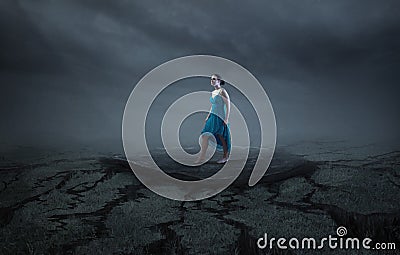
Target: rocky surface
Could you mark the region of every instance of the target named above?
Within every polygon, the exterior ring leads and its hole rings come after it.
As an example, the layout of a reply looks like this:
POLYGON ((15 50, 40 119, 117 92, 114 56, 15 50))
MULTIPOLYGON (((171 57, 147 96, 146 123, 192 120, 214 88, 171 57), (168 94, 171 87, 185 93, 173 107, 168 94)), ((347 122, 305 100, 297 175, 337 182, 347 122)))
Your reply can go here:
MULTIPOLYGON (((60 152, 23 148, 2 151, 0 162, 0 254, 24 253, 29 254, 114 254, 322 254, 328 252, 332 254, 377 254, 366 250, 299 250, 259 249, 256 244, 257 239, 266 233, 272 237, 298 238, 311 237, 318 239, 336 234, 336 230, 340 225, 347 228, 347 237, 370 238, 375 242, 393 242, 400 250, 400 150, 372 145, 350 146, 342 142, 316 143, 305 142, 278 148, 268 171, 258 184, 253 187, 246 185, 257 155, 253 150, 243 172, 230 187, 214 197, 196 202, 183 202, 166 199, 151 192, 138 181, 121 155, 100 154, 89 151, 72 151, 60 152)), ((185 167, 170 161, 161 152, 155 156, 165 172, 181 179, 194 180, 210 176, 219 169, 222 165, 208 163, 200 167, 185 167)))

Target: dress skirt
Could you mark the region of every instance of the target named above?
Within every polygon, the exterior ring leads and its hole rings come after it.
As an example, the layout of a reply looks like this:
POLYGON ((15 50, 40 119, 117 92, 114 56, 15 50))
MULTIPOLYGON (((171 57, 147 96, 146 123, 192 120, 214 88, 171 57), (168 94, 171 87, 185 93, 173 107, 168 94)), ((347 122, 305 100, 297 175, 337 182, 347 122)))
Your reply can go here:
POLYGON ((230 124, 228 122, 227 126, 222 119, 217 115, 213 113, 210 113, 210 115, 206 122, 201 134, 208 135, 213 135, 214 136, 216 140, 216 145, 215 143, 212 139, 208 139, 208 141, 209 145, 215 148, 216 146, 216 150, 221 152, 223 151, 223 147, 222 142, 217 134, 222 135, 227 145, 227 149, 229 153, 231 149, 231 147, 230 124))

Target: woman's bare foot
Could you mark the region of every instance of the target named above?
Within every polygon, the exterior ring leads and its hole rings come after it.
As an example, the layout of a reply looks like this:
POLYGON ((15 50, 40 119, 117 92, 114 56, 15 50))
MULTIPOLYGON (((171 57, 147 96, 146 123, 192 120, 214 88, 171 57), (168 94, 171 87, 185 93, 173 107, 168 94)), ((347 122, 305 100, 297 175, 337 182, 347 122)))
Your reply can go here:
POLYGON ((206 158, 201 156, 193 163, 198 164, 204 161, 205 159, 206 158))
POLYGON ((228 157, 225 157, 217 161, 217 163, 222 164, 227 162, 228 161, 228 157))

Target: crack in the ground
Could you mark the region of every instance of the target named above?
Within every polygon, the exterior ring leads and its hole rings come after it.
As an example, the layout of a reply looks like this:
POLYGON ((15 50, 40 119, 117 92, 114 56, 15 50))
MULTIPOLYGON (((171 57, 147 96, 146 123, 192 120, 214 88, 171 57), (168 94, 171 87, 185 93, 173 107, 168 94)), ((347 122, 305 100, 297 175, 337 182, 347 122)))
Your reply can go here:
MULTIPOLYGON (((120 196, 109 201, 101 208, 95 211, 89 212, 66 214, 59 214, 53 215, 48 218, 51 221, 59 223, 63 226, 64 220, 77 218, 83 220, 81 221, 94 227, 94 234, 91 236, 83 238, 79 238, 67 244, 62 244, 62 250, 71 251, 75 250, 76 247, 84 245, 96 239, 109 237, 110 235, 106 223, 107 218, 114 208, 123 204, 129 201, 134 201, 140 198, 147 198, 146 196, 138 191, 144 188, 144 187, 141 183, 136 185, 126 185, 122 188, 118 188, 117 195, 121 195, 120 196)), ((82 193, 86 192, 97 187, 97 185, 111 178, 118 173, 127 172, 127 165, 119 161, 107 158, 101 158, 100 161, 104 167, 102 172, 106 173, 101 178, 95 181, 93 185, 87 186, 80 190, 74 190, 76 186, 67 190, 67 193, 80 197, 82 193)), ((54 248, 49 248, 50 252, 54 248)))
POLYGON ((66 184, 66 181, 70 179, 70 171, 64 171, 63 173, 65 174, 60 182, 54 187, 31 197, 26 198, 10 206, 0 208, 0 227, 3 227, 9 223, 12 219, 15 211, 21 208, 28 203, 35 201, 41 201, 40 198, 41 196, 49 194, 52 191, 60 188, 66 184))
POLYGON ((170 227, 177 224, 183 225, 185 221, 185 212, 187 212, 187 208, 184 207, 185 202, 181 202, 178 208, 180 213, 180 217, 178 220, 174 220, 157 224, 154 226, 150 227, 150 229, 160 231, 164 238, 153 242, 143 247, 143 252, 146 254, 174 254, 183 255, 188 253, 189 249, 183 246, 182 241, 182 236, 178 234, 170 227))
MULTIPOLYGON (((335 205, 313 202, 312 198, 316 192, 330 190, 339 188, 318 183, 311 177, 317 169, 321 170, 322 166, 335 166, 342 165, 347 168, 359 169, 361 167, 368 167, 369 170, 389 173, 395 178, 400 177, 393 168, 373 168, 374 164, 386 163, 388 158, 382 158, 393 154, 393 161, 397 161, 398 151, 371 156, 361 160, 376 160, 360 166, 346 165, 347 160, 306 162, 301 165, 284 171, 266 175, 260 180, 259 184, 266 187, 268 191, 274 195, 264 201, 270 204, 294 211, 317 215, 326 214, 339 226, 345 226, 349 229, 348 236, 361 237, 369 236, 374 242, 380 241, 385 242, 400 242, 400 230, 399 213, 385 213, 361 214, 347 211, 335 205), (303 177, 312 187, 311 191, 306 193, 300 200, 292 202, 276 201, 281 194, 280 186, 283 182, 294 177, 303 177)), ((117 196, 111 200, 106 202, 102 208, 89 212, 82 212, 52 215, 48 219, 57 224, 57 229, 52 232, 68 231, 68 219, 80 219, 83 224, 92 226, 94 233, 72 241, 59 247, 49 247, 48 252, 57 252, 61 249, 66 252, 74 252, 77 246, 85 245, 96 239, 111 237, 106 222, 113 209, 129 201, 147 197, 138 191, 145 187, 139 183, 135 185, 126 185, 122 188, 118 188, 117 196)), ((69 209, 75 208, 84 201, 85 193, 96 188, 101 183, 112 178, 118 173, 131 171, 128 163, 121 160, 115 160, 108 158, 101 158, 102 169, 62 171, 46 178, 39 179, 35 184, 39 187, 45 187, 44 183, 62 178, 53 188, 31 197, 22 200, 9 207, 0 208, 0 226, 7 224, 11 221, 14 211, 22 207, 27 203, 35 201, 42 202, 41 196, 48 194, 54 190, 63 188, 79 171, 102 173, 101 177, 92 182, 83 182, 67 189, 66 193, 76 202, 69 204, 69 209)), ((249 234, 252 228, 239 221, 227 218, 231 212, 248 209, 244 206, 234 204, 239 200, 238 195, 247 196, 244 192, 248 189, 246 173, 235 181, 227 191, 234 191, 235 194, 223 195, 225 199, 221 201, 214 197, 209 199, 217 204, 219 208, 205 207, 203 201, 195 202, 197 209, 203 211, 222 222, 239 230, 240 234, 230 252, 237 254, 263 254, 256 244, 257 239, 249 234)), ((171 227, 175 225, 184 224, 188 208, 184 206, 187 202, 182 202, 179 207, 179 219, 158 224, 149 228, 160 231, 164 238, 147 245, 143 248, 143 252, 154 253, 164 253, 187 254, 189 249, 182 245, 182 236, 178 235, 171 227)), ((274 250, 272 254, 290 254, 290 251, 274 250)), ((389 179, 394 186, 399 186, 389 179)), ((65 161, 52 161, 59 163, 65 161)), ((397 166, 397 162, 392 165, 397 166)), ((349 191, 339 189, 344 192, 349 191)), ((358 160, 349 160, 353 162, 358 160)))

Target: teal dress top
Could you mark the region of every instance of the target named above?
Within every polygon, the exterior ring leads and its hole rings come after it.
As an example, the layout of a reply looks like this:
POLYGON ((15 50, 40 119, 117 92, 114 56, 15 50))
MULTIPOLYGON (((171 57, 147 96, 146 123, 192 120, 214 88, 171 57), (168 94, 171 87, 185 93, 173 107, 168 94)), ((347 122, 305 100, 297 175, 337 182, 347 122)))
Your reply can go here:
POLYGON ((216 150, 222 152, 223 150, 223 146, 218 134, 222 135, 227 145, 227 149, 230 153, 231 147, 230 124, 225 125, 224 121, 226 114, 226 106, 224 101, 220 93, 214 97, 210 96, 210 101, 212 105, 211 111, 209 117, 206 122, 201 134, 209 135, 213 135, 215 137, 217 144, 212 141, 212 139, 208 139, 209 144, 214 147, 216 147, 216 150))

